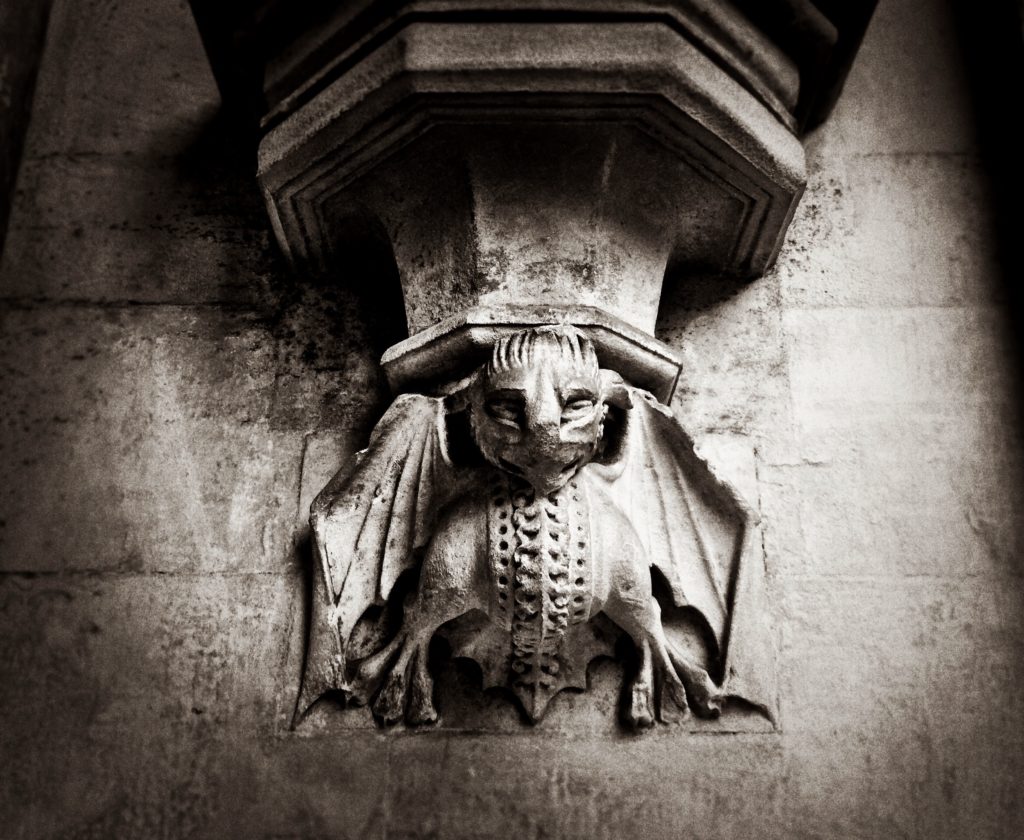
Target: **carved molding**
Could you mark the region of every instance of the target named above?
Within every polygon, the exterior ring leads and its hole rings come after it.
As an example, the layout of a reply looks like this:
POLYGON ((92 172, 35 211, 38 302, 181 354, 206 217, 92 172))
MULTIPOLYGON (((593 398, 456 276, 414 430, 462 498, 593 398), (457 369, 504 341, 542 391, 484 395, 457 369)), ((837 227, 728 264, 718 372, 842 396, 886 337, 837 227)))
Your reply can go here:
MULTIPOLYGON (((537 153, 521 160, 519 168, 573 151, 574 141, 558 142, 558 126, 583 126, 588 146, 617 145, 621 170, 634 174, 652 166, 665 178, 674 176, 691 203, 713 202, 718 225, 701 229, 700 242, 688 242, 685 207, 665 207, 674 223, 659 236, 660 272, 674 251, 692 249, 694 259, 714 259, 719 270, 748 277, 762 272, 777 253, 783 231, 805 182, 803 148, 787 126, 679 32, 661 23, 552 24, 547 26, 503 22, 486 24, 411 23, 266 134, 260 145, 260 175, 279 239, 293 261, 323 269, 330 265, 330 227, 339 203, 368 205, 392 229, 396 223, 380 200, 366 194, 354 183, 371 171, 401 165, 390 158, 442 129, 454 161, 439 181, 423 185, 434 195, 452 190, 448 180, 465 171, 470 208, 486 208, 494 192, 502 190, 508 171, 486 166, 486 160, 512 160, 500 126, 516 126, 516 144, 533 143, 537 153)), ((637 198, 624 191, 613 199, 624 219, 636 214, 637 198)), ((460 228, 482 227, 476 238, 486 238, 486 220, 468 213, 460 228)), ((544 201, 543 191, 534 189, 534 201, 544 201)), ((405 190, 419 188, 406 176, 405 190)), ((572 168, 569 155, 560 168, 572 168)), ((561 193, 548 199, 556 207, 561 193)))
POLYGON ((340 225, 357 213, 383 226, 407 288, 436 288, 444 302, 439 308, 413 296, 406 300, 409 329, 414 333, 474 304, 497 305, 522 301, 523 284, 545 263, 561 268, 548 302, 600 306, 650 332, 665 267, 754 278, 773 261, 805 181, 801 130, 823 119, 837 94, 876 0, 393 0, 355 0, 332 7, 310 0, 191 0, 225 100, 249 112, 259 127, 259 176, 279 243, 299 271, 333 271, 345 261, 335 253, 340 225), (531 215, 511 216, 508 192, 516 187, 530 194, 531 215), (490 299, 462 300, 465 285, 489 286, 490 299), (623 281, 640 299, 635 310, 614 291, 623 281), (562 220, 561 236, 546 238, 551 217, 562 220))

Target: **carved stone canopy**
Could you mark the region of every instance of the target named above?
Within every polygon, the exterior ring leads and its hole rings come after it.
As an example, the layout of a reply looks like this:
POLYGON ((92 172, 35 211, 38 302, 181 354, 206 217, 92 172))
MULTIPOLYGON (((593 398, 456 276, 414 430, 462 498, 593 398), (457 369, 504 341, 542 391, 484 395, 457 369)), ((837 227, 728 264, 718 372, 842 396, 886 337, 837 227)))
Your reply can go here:
POLYGON ((331 9, 310 0, 192 1, 216 75, 228 100, 248 108, 259 124, 259 174, 278 241, 299 270, 332 271, 343 257, 353 218, 378 226, 393 253, 402 282, 409 330, 413 334, 472 307, 538 302, 596 306, 648 333, 652 333, 665 269, 754 278, 773 261, 806 178, 799 131, 822 119, 837 92, 875 2, 815 0, 353 0, 331 9))
POLYGON ((874 8, 874 0, 352 0, 328 5, 319 0, 189 0, 225 101, 264 126, 280 121, 349 67, 356 55, 367 51, 410 22, 426 20, 453 23, 475 23, 511 20, 544 24, 559 22, 615 23, 642 20, 662 22, 684 32, 781 115, 803 132, 825 120, 835 101, 874 8))
POLYGON ((588 663, 627 639, 634 654, 623 718, 630 726, 647 727, 676 707, 709 717, 738 701, 774 718, 775 680, 756 515, 750 505, 702 459, 667 407, 680 372, 680 356, 653 336, 666 271, 753 279, 773 262, 806 179, 800 131, 825 117, 875 3, 813 0, 355 0, 329 10, 311 0, 192 1, 224 97, 248 110, 258 128, 258 173, 279 245, 299 272, 342 273, 352 240, 371 235, 385 245, 401 283, 409 337, 388 349, 381 362, 397 397, 362 452, 340 470, 311 506, 316 581, 299 717, 324 693, 371 705, 380 722, 430 723, 437 719, 427 651, 434 636, 447 637, 454 655, 477 661, 484 686, 510 691, 529 720, 538 721, 559 690, 586 688, 588 663))

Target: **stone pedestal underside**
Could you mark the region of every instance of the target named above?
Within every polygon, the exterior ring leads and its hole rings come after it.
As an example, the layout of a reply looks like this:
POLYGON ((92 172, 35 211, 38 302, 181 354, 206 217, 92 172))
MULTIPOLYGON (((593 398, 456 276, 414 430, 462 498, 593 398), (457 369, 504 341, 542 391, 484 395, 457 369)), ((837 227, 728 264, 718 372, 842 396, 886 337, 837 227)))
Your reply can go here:
POLYGON ((259 177, 278 242, 298 273, 338 273, 354 240, 372 236, 390 255, 400 281, 409 338, 390 348, 381 361, 396 396, 368 444, 320 493, 310 510, 315 571, 305 676, 296 721, 323 695, 370 706, 379 723, 433 724, 447 710, 435 707, 431 642, 444 637, 453 655, 477 662, 483 689, 498 689, 534 723, 562 689, 586 690, 590 661, 603 656, 627 659, 622 718, 632 728, 691 711, 704 718, 739 710, 775 719, 775 667, 764 587, 764 561, 754 509, 702 459, 667 407, 682 371, 678 352, 653 337, 664 275, 754 279, 774 260, 806 179, 799 131, 825 117, 871 11, 872 3, 744 2, 613 0, 352 2, 327 13, 310 3, 196 3, 192 3, 224 95, 258 125, 259 177))

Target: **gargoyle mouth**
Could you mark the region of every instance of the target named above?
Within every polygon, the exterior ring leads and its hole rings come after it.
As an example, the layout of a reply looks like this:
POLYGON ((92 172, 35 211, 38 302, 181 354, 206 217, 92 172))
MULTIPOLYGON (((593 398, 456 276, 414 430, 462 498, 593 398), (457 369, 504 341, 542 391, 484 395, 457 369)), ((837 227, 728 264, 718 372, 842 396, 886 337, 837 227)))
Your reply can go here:
POLYGON ((557 465, 551 465, 547 470, 535 471, 526 469, 515 464, 502 457, 497 457, 497 463, 502 469, 515 476, 526 480, 544 492, 550 492, 565 484, 579 468, 584 459, 583 457, 578 457, 562 468, 555 472, 557 465))

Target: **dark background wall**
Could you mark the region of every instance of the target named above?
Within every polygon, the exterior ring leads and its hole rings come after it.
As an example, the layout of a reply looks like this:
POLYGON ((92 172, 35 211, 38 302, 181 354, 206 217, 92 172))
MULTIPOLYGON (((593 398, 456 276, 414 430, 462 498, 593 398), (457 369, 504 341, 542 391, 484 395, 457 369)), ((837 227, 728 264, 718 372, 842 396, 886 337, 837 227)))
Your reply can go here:
POLYGON ((247 145, 219 114, 217 93, 186 3, 55 0, 0 271, 0 717, 0 824, 8 837, 648 837, 1017 837, 1023 816, 1024 664, 1021 445, 1004 251, 1000 253, 991 159, 980 144, 956 17, 942 0, 882 0, 833 118, 808 141, 812 179, 775 271, 729 296, 675 283, 666 289, 658 336, 684 351, 688 369, 676 410, 703 448, 760 506, 776 622, 780 683, 780 730, 709 734, 684 723, 638 737, 620 731, 613 720, 615 666, 601 666, 590 695, 559 698, 542 726, 527 730, 500 697, 474 704, 475 687, 457 672, 440 700, 448 721, 430 733, 379 732, 362 712, 323 708, 298 731, 289 728, 301 668, 308 576, 303 524, 311 495, 364 439, 389 399, 376 363, 388 316, 370 306, 358 264, 328 286, 290 275, 276 260, 247 145))
POLYGON ((46 30, 50 0, 33 0, 33 2, 9 2, 0 7, 0 246, 5 237, 11 197, 14 187, 25 134, 30 118, 32 97, 46 30))

